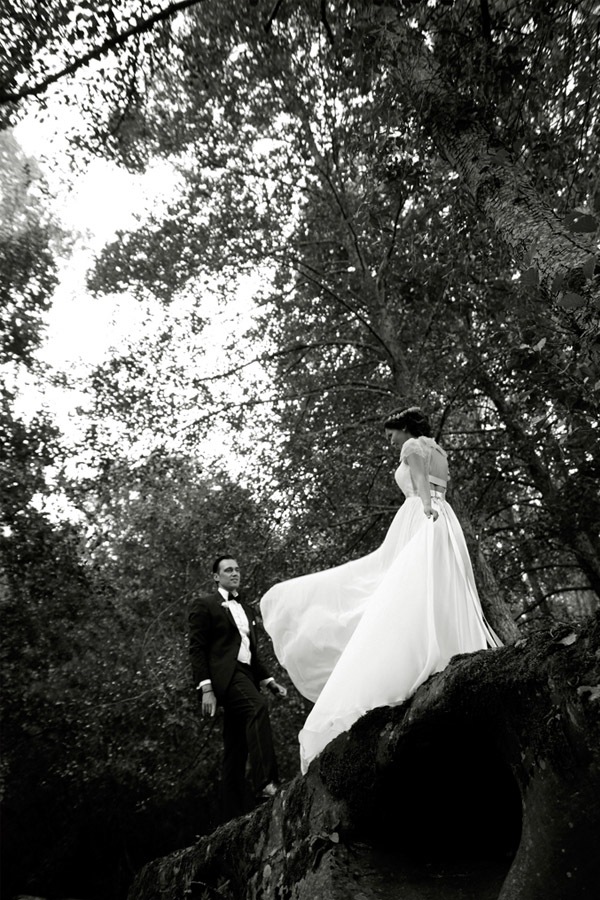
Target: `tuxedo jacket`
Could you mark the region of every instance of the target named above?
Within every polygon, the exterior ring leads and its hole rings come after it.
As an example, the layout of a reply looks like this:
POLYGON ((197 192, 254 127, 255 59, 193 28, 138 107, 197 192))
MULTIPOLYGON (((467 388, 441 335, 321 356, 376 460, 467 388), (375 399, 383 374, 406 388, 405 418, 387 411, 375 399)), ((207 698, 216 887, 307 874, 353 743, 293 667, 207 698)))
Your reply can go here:
MULTIPOLYGON (((232 614, 226 606, 220 593, 216 589, 214 593, 200 596, 195 600, 189 615, 190 637, 190 656, 195 687, 203 680, 210 679, 218 701, 222 701, 234 673, 241 641, 241 636, 232 614)), ((237 598, 248 617, 252 673, 257 684, 271 675, 262 663, 258 655, 255 615, 251 609, 239 594, 237 598)))

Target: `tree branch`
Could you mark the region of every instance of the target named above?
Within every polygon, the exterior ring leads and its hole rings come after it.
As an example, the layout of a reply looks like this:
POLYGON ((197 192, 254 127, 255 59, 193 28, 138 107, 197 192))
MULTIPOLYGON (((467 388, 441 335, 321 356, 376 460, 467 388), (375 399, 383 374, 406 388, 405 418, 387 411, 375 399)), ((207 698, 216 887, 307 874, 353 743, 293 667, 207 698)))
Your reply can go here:
POLYGON ((335 41, 334 36, 329 23, 327 16, 327 7, 326 0, 321 0, 320 5, 320 16, 326 33, 330 43, 333 47, 335 45, 335 41))
POLYGON ((375 352, 375 348, 371 345, 367 343, 359 341, 337 339, 335 340, 324 340, 307 343, 298 342, 292 345, 285 347, 280 350, 267 353, 257 356, 248 361, 216 374, 195 379, 195 383, 215 381, 229 377, 256 363, 268 362, 295 352, 304 352, 322 347, 350 346, 375 352))
POLYGON ((266 33, 270 32, 272 25, 276 18, 279 10, 284 0, 277 0, 267 20, 264 25, 264 29, 266 33))
POLYGON ((540 598, 538 599, 523 611, 513 618, 516 621, 531 612, 545 602, 550 597, 557 594, 572 592, 583 592, 592 591, 592 587, 580 585, 579 586, 567 587, 553 590, 546 593, 540 598))
POLYGON ((492 44, 492 29, 490 13, 488 0, 480 0, 482 34, 487 44, 492 44))
POLYGON ((322 290, 339 303, 353 315, 372 335, 383 348, 388 356, 391 358, 392 354, 382 338, 368 320, 368 319, 324 283, 321 279, 321 273, 319 273, 302 260, 295 261, 291 258, 298 272, 308 281, 322 290))
POLYGON ((200 4, 203 0, 179 0, 146 19, 139 21, 133 26, 121 33, 104 41, 100 46, 76 59, 58 71, 48 76, 32 86, 25 86, 17 91, 0 93, 0 105, 16 102, 26 97, 37 96, 45 91, 50 85, 88 65, 91 61, 101 59, 104 55, 126 43, 129 39, 151 30, 157 23, 167 20, 179 12, 186 9, 200 4))
MULTIPOLYGON (((256 407, 303 399, 309 396, 319 396, 325 393, 341 393, 360 390, 386 396, 390 393, 381 387, 365 382, 349 382, 345 384, 325 384, 313 390, 307 390, 282 396, 277 395, 233 402, 220 406, 220 413, 224 414, 232 410, 256 407)), ((214 415, 213 411, 199 417, 189 424, 184 425, 177 429, 177 433, 188 431, 195 426, 212 419, 214 415)))

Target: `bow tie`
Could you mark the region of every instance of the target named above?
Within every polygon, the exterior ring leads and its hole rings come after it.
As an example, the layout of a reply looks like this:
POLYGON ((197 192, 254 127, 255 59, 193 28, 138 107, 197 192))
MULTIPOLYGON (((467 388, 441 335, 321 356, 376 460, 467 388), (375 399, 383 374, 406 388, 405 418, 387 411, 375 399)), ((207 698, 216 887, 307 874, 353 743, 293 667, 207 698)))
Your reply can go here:
POLYGON ((233 601, 238 602, 238 597, 234 596, 233 592, 228 592, 227 597, 225 602, 228 602, 233 601))

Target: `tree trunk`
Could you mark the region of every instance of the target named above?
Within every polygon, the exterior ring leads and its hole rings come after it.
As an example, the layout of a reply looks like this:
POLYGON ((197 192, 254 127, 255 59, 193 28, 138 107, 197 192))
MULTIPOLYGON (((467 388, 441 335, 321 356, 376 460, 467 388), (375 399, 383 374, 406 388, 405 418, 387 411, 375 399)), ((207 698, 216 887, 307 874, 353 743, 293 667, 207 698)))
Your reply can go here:
POLYGON ((383 12, 374 7, 373 16, 383 54, 403 101, 409 97, 418 120, 433 139, 441 155, 447 159, 460 176, 482 213, 493 225, 517 266, 526 273, 525 283, 538 287, 554 308, 555 318, 571 333, 579 337, 593 362, 600 364, 600 266, 594 242, 578 230, 580 220, 576 215, 563 223, 547 201, 539 194, 525 170, 485 126, 481 111, 445 83, 432 54, 418 34, 409 32, 400 13, 394 26, 388 19, 384 28, 376 25, 383 12))
POLYGON ((594 900, 600 893, 600 803, 600 614, 578 632, 541 633, 514 646, 455 657, 444 672, 434 676, 403 706, 374 710, 333 741, 311 766, 306 777, 296 777, 274 801, 200 839, 196 845, 149 864, 138 875, 128 900, 167 900, 223 898, 230 900, 333 900, 389 898, 444 900, 594 900))

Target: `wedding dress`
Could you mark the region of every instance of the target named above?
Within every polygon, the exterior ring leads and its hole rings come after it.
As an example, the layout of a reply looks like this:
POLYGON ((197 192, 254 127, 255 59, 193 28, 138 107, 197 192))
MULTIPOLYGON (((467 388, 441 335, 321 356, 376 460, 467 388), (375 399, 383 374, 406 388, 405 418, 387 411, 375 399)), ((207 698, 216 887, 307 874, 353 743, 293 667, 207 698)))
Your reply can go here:
POLYGON ((445 482, 429 473, 432 453, 446 454, 430 437, 409 438, 403 446, 395 479, 406 499, 395 516, 381 546, 372 553, 329 570, 298 577, 273 586, 260 601, 263 620, 279 660, 302 695, 315 703, 299 736, 302 772, 333 738, 347 729, 364 713, 376 707, 399 704, 412 694, 430 675, 443 669, 455 654, 475 651, 501 643, 485 620, 476 589, 470 560, 460 523, 444 496, 445 482), (432 507, 439 513, 436 521, 426 518, 406 459, 411 452, 422 456, 432 491, 432 507))

